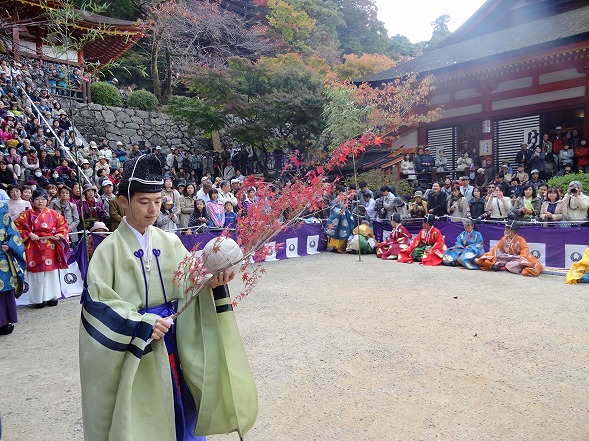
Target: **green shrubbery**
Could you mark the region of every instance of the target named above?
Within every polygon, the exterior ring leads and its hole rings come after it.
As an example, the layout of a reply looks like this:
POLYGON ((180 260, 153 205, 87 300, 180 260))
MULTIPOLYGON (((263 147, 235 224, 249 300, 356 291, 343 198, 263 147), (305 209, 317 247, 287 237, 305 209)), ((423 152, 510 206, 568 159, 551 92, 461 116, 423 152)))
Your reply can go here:
POLYGON ((569 183, 572 181, 578 181, 582 183, 584 192, 585 194, 589 194, 589 174, 581 173, 569 174, 562 176, 554 177, 549 179, 547 183, 549 187, 556 187, 560 188, 563 195, 567 192, 569 183))
MULTIPOLYGON (((395 194, 400 196, 407 195, 411 195, 413 192, 411 186, 408 181, 404 179, 398 180, 393 180, 392 175, 388 174, 381 168, 377 168, 358 174, 357 179, 358 183, 364 180, 372 191, 379 191, 382 185, 395 186, 395 194)), ((355 183, 353 175, 346 180, 346 184, 351 184, 355 183)))
POLYGON ((122 98, 118 89, 114 86, 105 82, 95 82, 91 84, 91 98, 93 103, 106 106, 114 106, 121 107, 123 103, 122 102, 122 98))
POLYGON ((133 92, 128 96, 127 100, 127 104, 129 108, 137 109, 140 110, 151 111, 155 110, 158 104, 158 100, 156 96, 152 93, 144 89, 140 89, 133 92))

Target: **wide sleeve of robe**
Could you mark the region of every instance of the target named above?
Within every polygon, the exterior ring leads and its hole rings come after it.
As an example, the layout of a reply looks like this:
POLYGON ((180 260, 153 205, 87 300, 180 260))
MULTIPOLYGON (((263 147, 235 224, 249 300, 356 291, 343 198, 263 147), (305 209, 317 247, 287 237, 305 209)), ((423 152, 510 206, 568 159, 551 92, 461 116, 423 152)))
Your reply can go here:
POLYGON ((0 218, 2 221, 2 228, 0 228, 0 242, 8 246, 9 250, 5 252, 0 248, 0 292, 15 289, 19 280, 24 283, 24 272, 26 269, 26 261, 24 247, 22 239, 9 214, 7 203, 0 202, 0 218))
MULTIPOLYGON (((85 441, 176 441, 174 407, 169 358, 163 340, 149 341, 157 315, 137 312, 145 306, 145 284, 140 260, 135 254, 140 245, 126 223, 122 222, 117 230, 98 246, 90 263, 87 280, 88 286, 84 294, 80 332, 80 370, 85 441)), ((225 286, 222 295, 217 290, 205 289, 183 314, 176 318, 176 340, 182 373, 198 410, 197 434, 216 434, 237 431, 243 436, 252 426, 257 414, 257 393, 233 315, 231 300, 225 286)), ((175 234, 152 228, 154 249, 161 253, 157 261, 153 259, 147 279, 150 306, 164 304, 164 287, 167 300, 178 299, 180 308, 185 302, 185 286, 172 283, 173 276, 188 252, 175 234), (162 280, 156 268, 161 268, 162 280)))
MULTIPOLYGON (((95 250, 88 269, 87 286, 82 298, 82 310, 79 334, 79 353, 83 416, 85 441, 102 441, 107 440, 134 441, 139 439, 153 441, 175 441, 174 407, 170 369, 167 352, 162 340, 150 341, 153 328, 158 316, 150 313, 141 314, 137 311, 145 305, 145 286, 140 261, 133 253, 141 247, 124 221, 115 232, 104 240, 95 250), (158 420, 158 431, 154 431, 153 420, 158 420)), ((178 255, 176 249, 158 241, 156 231, 154 237, 154 248, 163 248, 166 257, 162 259, 163 270, 172 271, 186 253, 178 255)), ((148 282, 150 287, 150 306, 164 303, 157 270, 152 269, 148 282)))

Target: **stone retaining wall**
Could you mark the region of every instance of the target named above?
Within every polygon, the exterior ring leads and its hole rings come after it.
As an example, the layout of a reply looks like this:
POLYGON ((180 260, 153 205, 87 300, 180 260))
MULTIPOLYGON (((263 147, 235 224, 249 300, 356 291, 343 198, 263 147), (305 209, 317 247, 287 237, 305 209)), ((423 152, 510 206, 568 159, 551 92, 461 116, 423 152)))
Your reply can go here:
POLYGON ((84 104, 76 103, 73 112, 74 123, 84 138, 89 142, 93 140, 99 143, 100 138, 107 138, 113 146, 116 141, 121 141, 127 146, 138 141, 145 141, 146 147, 154 147, 159 144, 165 150, 174 147, 193 147, 199 144, 194 133, 190 133, 186 126, 174 122, 170 116, 161 112, 147 111, 116 107, 108 107, 96 104, 84 104))

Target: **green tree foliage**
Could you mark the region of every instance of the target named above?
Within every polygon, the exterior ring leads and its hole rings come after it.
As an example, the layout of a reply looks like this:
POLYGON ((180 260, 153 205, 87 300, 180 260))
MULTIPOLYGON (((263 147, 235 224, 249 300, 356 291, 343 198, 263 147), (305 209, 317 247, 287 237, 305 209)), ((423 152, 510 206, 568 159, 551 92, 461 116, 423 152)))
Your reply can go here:
POLYGON ((568 191, 568 187, 571 181, 578 181, 582 183, 583 188, 586 193, 589 188, 589 175, 581 172, 574 174, 569 174, 562 176, 554 177, 550 179, 547 183, 549 187, 558 187, 561 191, 563 195, 568 191))
POLYGON ((127 100, 127 104, 129 108, 138 109, 140 110, 151 111, 155 110, 158 104, 158 100, 156 96, 152 93, 142 89, 133 91, 128 97, 127 100))
POLYGON ((333 84, 325 89, 326 104, 323 110, 323 115, 326 121, 326 129, 324 135, 329 141, 330 149, 334 149, 342 143, 358 136, 366 130, 366 122, 371 109, 369 106, 362 107, 358 107, 354 100, 356 92, 356 88, 352 83, 346 84, 333 84))
POLYGON ((134 21, 141 18, 141 12, 133 0, 116 0, 108 3, 106 8, 105 15, 115 18, 125 20, 134 21))
POLYGON ((315 20, 309 17, 306 12, 299 9, 295 6, 283 0, 268 0, 268 7, 271 13, 266 17, 269 24, 276 34, 280 36, 289 47, 301 50, 307 48, 307 40, 310 36, 315 24, 315 20))
POLYGON ((180 96, 173 97, 168 108, 169 113, 178 120, 186 122, 191 130, 201 130, 208 134, 214 131, 218 131, 228 126, 230 119, 228 115, 232 112, 227 103, 234 99, 233 90, 235 86, 227 71, 223 70, 203 67, 197 69, 189 89, 190 97, 180 96))
POLYGON ((402 56, 411 56, 415 55, 417 49, 417 45, 413 44, 406 36, 397 34, 389 38, 389 47, 388 49, 390 53, 402 56))
POLYGON ((114 86, 105 82, 95 82, 91 84, 91 90, 92 102, 98 104, 106 106, 113 106, 122 107, 122 98, 117 88, 114 86))
POLYGON ((353 53, 360 56, 366 53, 378 53, 382 54, 386 53, 389 43, 388 34, 383 22, 377 19, 377 8, 374 0, 335 0, 339 7, 346 25, 337 27, 341 47, 344 53, 353 53))
POLYGON ((293 5, 304 12, 310 17, 315 20, 315 25, 307 39, 307 43, 310 48, 311 52, 333 64, 337 62, 340 54, 338 49, 340 44, 337 28, 345 25, 342 13, 337 4, 332 0, 325 0, 321 1, 313 0, 290 0, 293 5))
POLYGON ((366 181, 368 188, 374 189, 378 189, 383 185, 393 185, 397 195, 411 195, 413 191, 410 183, 406 179, 394 180, 391 174, 386 173, 382 168, 376 168, 357 175, 356 180, 353 176, 346 181, 347 184, 355 184, 355 180, 359 182, 366 181))
POLYGON ((433 31, 432 36, 427 45, 427 49, 430 50, 434 49, 439 46, 442 41, 450 34, 447 24, 451 19, 449 15, 445 14, 430 23, 433 27, 433 31))
POLYGON ((108 79, 108 75, 115 77, 119 80, 119 84, 130 85, 134 85, 143 89, 151 89, 152 83, 147 72, 147 68, 149 65, 149 56, 137 46, 135 46, 117 60, 117 65, 103 73, 108 79))
POLYGON ((259 149, 265 154, 276 149, 305 151, 309 144, 315 143, 324 129, 324 121, 321 115, 324 102, 322 94, 322 79, 301 62, 297 64, 291 58, 281 63, 281 59, 263 58, 255 64, 243 59, 236 59, 230 65, 231 74, 236 82, 239 96, 231 105, 236 109, 239 123, 232 126, 229 131, 238 141, 259 149))
POLYGON ((265 153, 278 148, 286 150, 305 150, 309 144, 315 143, 324 129, 324 121, 321 115, 324 101, 321 91, 323 86, 322 78, 312 70, 307 68, 300 58, 292 57, 268 58, 262 57, 257 63, 241 58, 230 59, 228 69, 224 71, 202 68, 190 88, 192 98, 176 98, 169 104, 170 111, 176 118, 183 119, 193 127, 209 131, 222 128, 242 144, 254 147, 265 153))

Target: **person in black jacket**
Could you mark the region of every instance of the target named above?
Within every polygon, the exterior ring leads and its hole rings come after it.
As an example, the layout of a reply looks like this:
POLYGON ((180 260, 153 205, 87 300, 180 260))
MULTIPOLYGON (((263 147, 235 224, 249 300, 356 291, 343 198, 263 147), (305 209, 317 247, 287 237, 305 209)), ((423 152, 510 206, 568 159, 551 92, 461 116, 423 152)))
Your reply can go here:
POLYGON ((486 200, 484 196, 481 188, 477 186, 473 191, 473 196, 469 203, 470 209, 470 215, 472 219, 479 220, 488 217, 486 211, 485 213, 485 208, 486 200))
POLYGON ((427 203, 429 213, 439 217, 443 216, 447 214, 447 197, 446 193, 441 191, 440 184, 436 182, 432 184, 431 192, 429 192, 427 203))
POLYGON ((527 143, 522 143, 520 146, 520 151, 516 154, 515 161, 516 164, 524 164, 524 166, 526 173, 529 173, 531 169, 531 165, 532 151, 528 147, 527 143))
POLYGON ((13 172, 7 169, 7 162, 4 160, 0 160, 0 188, 7 190, 8 186, 16 184, 16 180, 13 172))
POLYGON ((40 151, 39 160, 39 168, 41 168, 42 173, 47 174, 50 170, 54 169, 57 165, 55 161, 53 156, 49 156, 46 150, 42 150, 40 151))
POLYGON ((39 188, 44 189, 49 183, 49 182, 45 177, 43 174, 42 170, 39 168, 35 168, 33 175, 29 178, 36 183, 37 188, 39 188))

